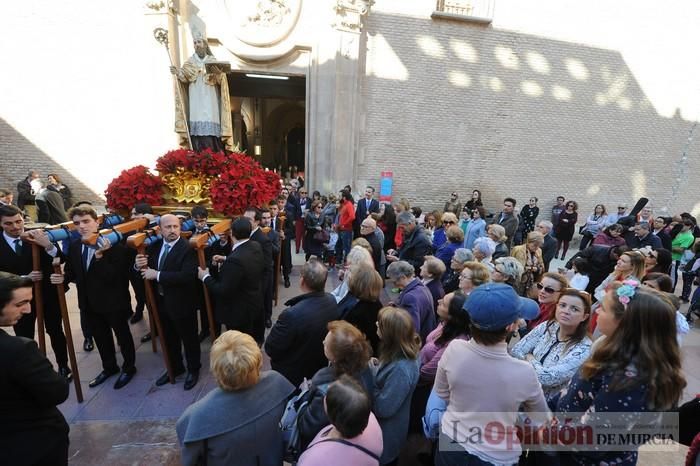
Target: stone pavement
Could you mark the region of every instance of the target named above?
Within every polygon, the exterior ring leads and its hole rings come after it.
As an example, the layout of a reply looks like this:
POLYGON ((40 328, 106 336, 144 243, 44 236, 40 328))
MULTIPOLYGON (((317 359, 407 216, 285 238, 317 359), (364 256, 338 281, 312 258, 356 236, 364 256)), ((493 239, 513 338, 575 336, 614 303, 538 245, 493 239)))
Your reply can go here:
MULTIPOLYGON (((85 401, 77 404, 73 388, 68 400, 59 406, 70 425, 70 464, 74 466, 104 464, 112 466, 129 465, 179 465, 179 451, 174 426, 177 419, 187 406, 199 399, 215 387, 215 382, 209 371, 209 351, 211 344, 209 339, 202 344, 202 366, 199 383, 192 391, 183 391, 183 376, 177 377, 176 384, 157 387, 153 383, 164 372, 161 354, 152 352, 150 343, 141 343, 139 338, 149 330, 146 320, 131 326, 137 350, 136 364, 138 371, 131 383, 119 391, 112 388, 115 376, 99 387, 89 388, 87 383, 102 370, 97 350, 87 353, 82 350, 83 337, 80 329, 76 295, 74 289, 67 294, 74 343, 85 401)), ((684 402, 700 392, 700 324, 692 328, 683 345, 684 368, 688 382, 684 398, 684 402)), ((641 451, 639 465, 682 465, 686 449, 681 445, 677 453, 658 453, 641 451)), ((299 267, 305 259, 302 254, 294 257, 295 267, 291 277, 292 286, 287 289, 280 287, 279 305, 274 309, 273 321, 283 308, 286 300, 299 294, 299 267)), ((338 282, 336 272, 329 274, 327 289, 332 290, 338 282)), ((552 270, 562 265, 564 261, 553 261, 552 270)), ((388 290, 382 299, 386 303, 390 298, 388 290)), ((264 369, 269 369, 269 360, 265 357, 264 369)), ((49 357, 53 360, 53 354, 49 350, 49 357)))

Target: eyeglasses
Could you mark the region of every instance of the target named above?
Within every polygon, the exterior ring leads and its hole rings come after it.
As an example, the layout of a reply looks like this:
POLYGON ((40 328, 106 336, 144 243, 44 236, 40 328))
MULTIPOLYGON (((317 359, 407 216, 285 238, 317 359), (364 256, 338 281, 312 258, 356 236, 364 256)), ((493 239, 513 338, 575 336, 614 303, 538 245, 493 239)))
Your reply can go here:
POLYGON ((460 275, 459 279, 462 280, 462 279, 467 280, 472 280, 472 276, 460 275))
POLYGON ((307 194, 307 191, 299 191, 301 195, 302 194, 307 194))
POLYGON ((443 220, 443 222, 441 223, 446 224, 455 224, 455 222, 450 220, 443 220))
POLYGON ((545 293, 550 294, 556 293, 560 291, 561 290, 556 290, 550 287, 547 287, 545 286, 541 283, 537 283, 536 286, 538 290, 543 290, 545 293))

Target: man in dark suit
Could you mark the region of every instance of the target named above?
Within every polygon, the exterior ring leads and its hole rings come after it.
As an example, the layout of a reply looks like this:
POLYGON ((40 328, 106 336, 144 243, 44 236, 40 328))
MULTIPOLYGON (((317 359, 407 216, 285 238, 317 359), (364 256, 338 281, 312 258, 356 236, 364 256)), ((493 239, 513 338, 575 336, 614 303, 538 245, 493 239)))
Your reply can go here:
MULTIPOLYGON (((197 307, 197 260, 195 252, 188 244, 186 240, 180 238, 180 220, 175 215, 167 214, 160 217, 160 229, 163 240, 150 246, 146 255, 136 255, 135 266, 141 270, 143 278, 154 281, 155 293, 168 353, 175 374, 179 375, 185 372, 180 345, 184 345, 185 357, 187 364, 187 373, 184 385, 184 390, 190 390, 197 384, 200 366, 200 345, 198 340, 196 311, 197 307)), ((167 371, 155 381, 156 386, 161 386, 169 382, 167 371)))
POLYGON ((376 190, 371 186, 366 186, 364 194, 364 198, 357 201, 356 208, 356 214, 354 222, 354 237, 357 238, 361 236, 360 227, 363 221, 372 213, 378 213, 380 208, 377 200, 372 198, 376 190))
POLYGON ((277 198, 280 213, 285 212, 284 233, 282 237, 281 260, 282 269, 284 280, 284 287, 289 289, 290 285, 289 275, 292 269, 291 248, 291 242, 295 237, 295 227, 296 213, 297 209, 294 196, 290 195, 287 188, 283 188, 281 196, 277 198))
POLYGON ((518 216, 515 215, 514 211, 516 204, 516 200, 513 198, 505 198, 503 202, 503 209, 499 214, 495 215, 490 223, 493 224, 498 224, 504 227, 506 231, 507 238, 506 242, 509 252, 512 247, 515 234, 518 229, 519 221, 518 216))
MULTIPOLYGON (((30 234, 41 248, 40 259, 41 271, 34 272, 32 264, 32 245, 21 240, 21 236, 24 232, 24 216, 20 209, 12 205, 0 206, 0 223, 3 232, 0 241, 0 270, 5 272, 28 277, 35 281, 41 282, 42 293, 44 305, 44 324, 51 340, 51 344, 55 355, 59 373, 67 379, 71 379, 71 372, 68 366, 68 362, 66 341, 62 328, 62 323, 56 288, 50 284, 49 277, 53 271, 52 260, 61 253, 49 242, 47 236, 37 229, 30 234)), ((33 339, 35 332, 35 323, 36 317, 35 304, 32 300, 32 312, 22 317, 14 327, 15 335, 33 339)))
POLYGON ((327 323, 340 318, 335 298, 324 290, 327 277, 327 269, 320 260, 312 258, 301 269, 300 289, 304 293, 284 303, 289 307, 280 314, 265 343, 265 350, 271 360, 271 368, 281 373, 294 385, 298 386, 304 378, 310 379, 320 369, 327 366, 328 362, 324 354, 323 341, 327 333, 327 323))
POLYGON ((275 268, 281 249, 280 233, 272 224, 273 218, 272 210, 277 211, 277 206, 273 202, 270 207, 261 209, 261 227, 267 231, 267 235, 272 245, 272 256, 271 275, 268 286, 264 291, 265 295, 264 302, 264 306, 265 328, 272 328, 272 307, 274 292, 277 281, 275 276, 276 272, 275 268))
POLYGON ((213 257, 213 261, 217 263, 223 262, 218 278, 211 277, 209 269, 199 269, 198 274, 199 279, 203 281, 215 299, 216 304, 215 311, 217 321, 226 325, 228 330, 237 330, 253 336, 258 324, 263 315, 263 280, 264 268, 262 246, 250 238, 252 228, 250 222, 244 218, 234 220, 231 226, 233 244, 231 253, 226 257, 217 255, 213 257))
POLYGON ((652 233, 660 239, 662 246, 662 248, 671 251, 672 247, 672 241, 670 235, 665 231, 666 225, 664 217, 656 217, 654 220, 653 229, 652 233))
MULTIPOLYGON (((0 450, 2 454, 2 464, 13 465, 54 465, 61 466, 68 465, 69 427, 65 419, 56 406, 67 399, 69 392, 69 383, 54 371, 49 361, 39 350, 34 340, 10 335, 0 329, 0 401, 0 450)), ((31 314, 32 286, 31 278, 0 272, 0 326, 14 326, 22 317, 31 314)))
POLYGON ((663 248, 662 242, 660 237, 652 233, 652 226, 646 222, 638 222, 635 226, 635 231, 636 241, 633 249, 640 249, 648 247, 654 250, 663 248))
MULTIPOLYGON (((129 252, 123 244, 111 244, 106 240, 98 250, 82 244, 82 241, 74 241, 69 244, 65 270, 66 280, 75 282, 77 286, 78 304, 87 319, 102 361, 103 370, 89 383, 89 387, 95 387, 105 382, 109 377, 120 372, 117 362, 113 334, 116 336, 124 362, 114 388, 119 389, 128 384, 136 372, 134 343, 128 324, 131 298, 128 287, 129 252)), ((100 227, 95 210, 87 205, 71 208, 68 214, 82 238, 87 238, 98 232, 100 227)))
MULTIPOLYGON (((272 308, 272 294, 263 292, 271 287, 273 268, 273 248, 272 243, 269 237, 260 230, 260 223, 262 219, 262 211, 256 207, 249 206, 244 212, 244 216, 248 219, 251 224, 252 231, 250 235, 250 240, 259 243, 261 247, 263 255, 263 268, 261 301, 263 309, 272 308)), ((263 341, 266 324, 264 311, 254 322, 254 332, 252 335, 260 345, 263 341)))

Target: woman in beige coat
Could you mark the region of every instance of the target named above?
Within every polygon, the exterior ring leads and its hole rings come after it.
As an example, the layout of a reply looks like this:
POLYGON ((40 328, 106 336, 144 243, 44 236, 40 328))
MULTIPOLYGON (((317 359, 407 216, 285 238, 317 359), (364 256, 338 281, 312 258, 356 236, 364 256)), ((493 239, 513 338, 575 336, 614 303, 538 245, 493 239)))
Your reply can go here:
POLYGON ((527 240, 525 244, 513 247, 511 252, 511 256, 518 260, 523 266, 524 272, 521 278, 520 294, 524 296, 529 296, 533 293, 533 287, 540 279, 545 270, 541 247, 544 241, 543 235, 539 232, 534 231, 527 234, 527 240))

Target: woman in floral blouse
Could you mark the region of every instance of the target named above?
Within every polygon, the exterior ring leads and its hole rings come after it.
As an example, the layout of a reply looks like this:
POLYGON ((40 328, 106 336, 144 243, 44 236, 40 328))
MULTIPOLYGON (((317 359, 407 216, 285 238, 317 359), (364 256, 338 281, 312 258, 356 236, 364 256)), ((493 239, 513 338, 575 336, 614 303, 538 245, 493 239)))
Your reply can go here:
POLYGON ((591 303, 589 294, 572 288, 566 288, 561 293, 556 305, 556 311, 551 319, 538 325, 514 346, 511 353, 514 357, 530 362, 536 372, 543 389, 545 396, 548 400, 557 395, 562 388, 566 385, 589 355, 592 343, 587 331, 588 323, 591 313, 591 303))
MULTIPOLYGON (((576 423, 613 423, 619 425, 624 422, 630 431, 638 421, 641 412, 674 410, 687 383, 681 371, 680 349, 676 340, 675 309, 668 299, 657 291, 639 287, 639 280, 626 280, 611 285, 599 310, 598 326, 606 337, 595 349, 560 397, 557 408, 561 418, 574 418, 576 423)), ((637 451, 633 446, 627 451, 605 451, 594 444, 581 451, 570 449, 560 455, 562 465, 600 465, 631 466, 637 464, 637 451)))

